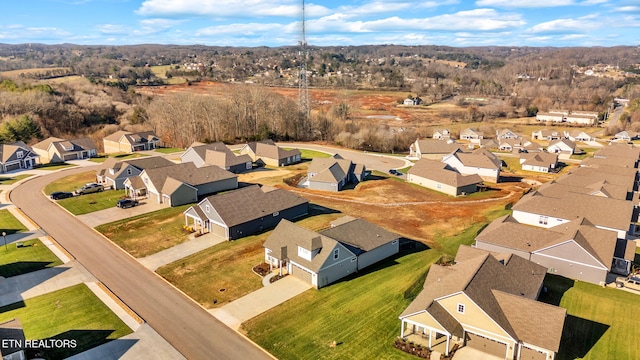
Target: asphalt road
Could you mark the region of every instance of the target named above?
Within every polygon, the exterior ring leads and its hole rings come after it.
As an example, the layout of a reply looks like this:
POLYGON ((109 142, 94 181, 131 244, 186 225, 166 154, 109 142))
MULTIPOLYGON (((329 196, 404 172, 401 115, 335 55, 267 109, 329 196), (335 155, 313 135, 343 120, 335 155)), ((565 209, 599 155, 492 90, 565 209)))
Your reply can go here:
MULTIPOLYGON (((41 189, 47 184, 70 174, 89 171, 91 167, 82 167, 58 172, 30 180, 14 189, 10 195, 11 201, 51 236, 70 253, 98 279, 140 316, 165 339, 188 359, 270 359, 271 357, 255 345, 220 322, 191 300, 153 273, 145 268, 134 259, 55 204, 51 202, 42 194, 41 189)), ((153 358, 153 354, 149 354, 149 358, 153 358)))

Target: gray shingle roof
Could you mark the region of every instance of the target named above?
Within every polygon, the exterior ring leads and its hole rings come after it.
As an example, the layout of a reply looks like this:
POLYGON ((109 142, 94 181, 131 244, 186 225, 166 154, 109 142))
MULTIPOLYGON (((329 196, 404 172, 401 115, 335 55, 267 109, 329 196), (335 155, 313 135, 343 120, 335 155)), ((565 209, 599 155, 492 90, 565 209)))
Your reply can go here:
POLYGON ((158 189, 163 189, 165 182, 169 177, 192 186, 196 186, 222 180, 237 178, 237 175, 231 173, 216 166, 205 166, 198 168, 191 162, 178 164, 157 168, 148 168, 144 170, 151 181, 158 189))
POLYGON ((426 159, 422 159, 417 162, 414 165, 407 173, 432 180, 458 188, 472 184, 476 184, 484 182, 478 174, 467 175, 463 175, 453 170, 449 170, 446 164, 438 161, 426 159))
POLYGON ((421 154, 447 154, 452 152, 463 148, 463 145, 455 143, 449 143, 445 141, 441 140, 433 139, 421 139, 417 141, 418 146, 421 154))
POLYGON ((370 251, 378 247, 382 246, 400 238, 400 235, 386 230, 374 224, 362 219, 356 219, 333 227, 329 229, 322 231, 321 234, 327 236, 340 242, 346 244, 356 247, 365 251, 370 251))
POLYGON ((210 196, 198 204, 198 206, 203 206, 204 202, 208 201, 225 223, 229 227, 237 225, 265 216, 272 216, 273 213, 283 211, 295 207, 299 205, 308 203, 308 200, 283 189, 277 189, 266 192, 257 185, 253 185, 224 193, 210 196))

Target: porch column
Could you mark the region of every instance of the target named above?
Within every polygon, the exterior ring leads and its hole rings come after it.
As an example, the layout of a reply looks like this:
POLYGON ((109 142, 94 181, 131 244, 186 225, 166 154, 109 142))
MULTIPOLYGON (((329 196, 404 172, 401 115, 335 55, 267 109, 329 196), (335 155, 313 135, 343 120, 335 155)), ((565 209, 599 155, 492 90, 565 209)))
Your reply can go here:
POLYGON ((430 327, 429 332, 429 349, 433 348, 432 347, 432 335, 433 337, 432 333, 433 331, 430 327))
POLYGON ((189 223, 188 222, 188 216, 185 215, 185 226, 189 227, 188 226, 189 223))
POLYGON ((449 354, 450 338, 450 336, 448 335, 446 335, 446 341, 445 356, 448 356, 449 354))
POLYGON ((401 337, 404 338, 404 334, 405 326, 406 324, 404 319, 402 319, 401 328, 401 337))

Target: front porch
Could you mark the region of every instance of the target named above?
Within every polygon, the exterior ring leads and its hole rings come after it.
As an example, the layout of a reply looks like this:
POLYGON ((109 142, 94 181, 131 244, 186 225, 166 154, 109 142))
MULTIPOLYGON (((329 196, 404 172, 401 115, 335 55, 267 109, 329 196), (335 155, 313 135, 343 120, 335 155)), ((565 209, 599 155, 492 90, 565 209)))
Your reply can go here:
POLYGON ((436 351, 448 357, 454 347, 457 348, 463 346, 463 339, 447 333, 442 330, 433 328, 420 324, 410 322, 403 318, 401 330, 401 337, 404 339, 426 347, 433 351, 436 351))

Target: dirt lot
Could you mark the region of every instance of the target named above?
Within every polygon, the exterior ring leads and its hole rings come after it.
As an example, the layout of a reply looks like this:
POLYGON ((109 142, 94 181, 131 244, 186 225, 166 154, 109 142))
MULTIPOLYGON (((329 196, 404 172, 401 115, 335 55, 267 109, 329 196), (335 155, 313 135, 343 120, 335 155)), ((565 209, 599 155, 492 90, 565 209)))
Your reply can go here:
POLYGON ((240 175, 239 181, 249 182, 259 180, 263 184, 284 188, 302 195, 313 203, 357 217, 361 217, 412 239, 423 242, 431 246, 435 245, 435 237, 455 235, 472 224, 485 220, 492 211, 503 209, 508 203, 515 203, 530 186, 520 182, 507 182, 498 184, 495 188, 465 197, 453 198, 415 185, 409 184, 399 179, 373 175, 370 180, 359 184, 356 188, 334 193, 289 187, 283 183, 282 179, 304 171, 302 164, 294 169, 285 169, 261 171, 240 175))

